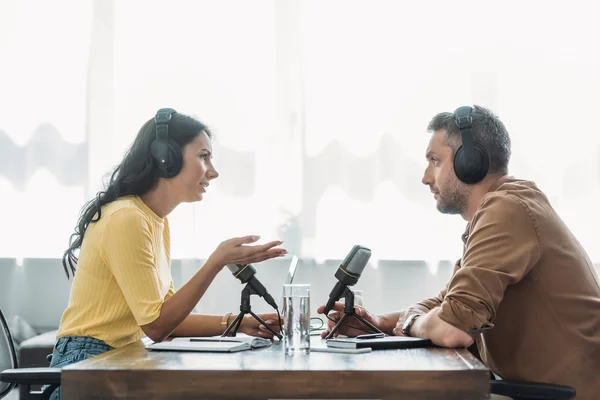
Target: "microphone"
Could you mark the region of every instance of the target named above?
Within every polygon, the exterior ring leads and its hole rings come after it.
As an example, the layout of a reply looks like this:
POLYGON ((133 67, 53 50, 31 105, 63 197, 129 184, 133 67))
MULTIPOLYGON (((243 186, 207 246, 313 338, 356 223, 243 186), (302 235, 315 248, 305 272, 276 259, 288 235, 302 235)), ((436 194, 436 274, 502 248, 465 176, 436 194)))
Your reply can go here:
POLYGON ((339 300, 348 286, 352 286, 356 284, 368 262, 371 256, 371 250, 365 247, 356 244, 342 262, 335 274, 335 276, 338 280, 330 294, 329 299, 324 310, 324 314, 327 315, 333 308, 335 302, 339 300))
POLYGON ((267 292, 267 290, 261 282, 255 276, 256 272, 256 268, 251 264, 228 264, 227 266, 232 273, 234 277, 238 279, 244 284, 248 283, 255 293, 261 297, 263 297, 265 301, 275 309, 276 309, 277 311, 278 307, 272 296, 267 292))

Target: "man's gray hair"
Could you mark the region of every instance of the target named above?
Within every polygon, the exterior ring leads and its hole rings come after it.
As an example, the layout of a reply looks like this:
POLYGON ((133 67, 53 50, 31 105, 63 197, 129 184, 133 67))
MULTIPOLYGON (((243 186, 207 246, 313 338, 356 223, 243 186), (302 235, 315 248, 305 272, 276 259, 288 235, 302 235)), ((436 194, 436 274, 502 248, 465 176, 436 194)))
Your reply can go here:
MULTIPOLYGON (((504 125, 494 113, 483 107, 477 106, 473 106, 472 117, 473 122, 472 127, 472 135, 475 140, 485 147, 490 157, 490 161, 489 174, 508 174, 508 165, 511 154, 511 143, 509 135, 504 125)), ((445 143, 455 151, 461 146, 462 142, 460 131, 455 121, 453 113, 446 112, 442 112, 433 117, 427 128, 428 132, 432 132, 442 129, 446 130, 445 143)))

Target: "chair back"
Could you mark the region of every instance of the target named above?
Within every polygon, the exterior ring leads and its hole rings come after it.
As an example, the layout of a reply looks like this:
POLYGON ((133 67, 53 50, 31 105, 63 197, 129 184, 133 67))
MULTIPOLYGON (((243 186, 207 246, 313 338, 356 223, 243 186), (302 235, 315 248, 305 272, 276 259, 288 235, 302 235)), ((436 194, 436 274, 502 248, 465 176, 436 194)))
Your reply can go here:
MULTIPOLYGON (((18 363, 15 349, 12 337, 5 317, 0 307, 0 371, 5 371, 3 370, 18 368, 18 363)), ((5 383, 0 381, 0 400, 13 389, 16 385, 12 383, 5 383)))

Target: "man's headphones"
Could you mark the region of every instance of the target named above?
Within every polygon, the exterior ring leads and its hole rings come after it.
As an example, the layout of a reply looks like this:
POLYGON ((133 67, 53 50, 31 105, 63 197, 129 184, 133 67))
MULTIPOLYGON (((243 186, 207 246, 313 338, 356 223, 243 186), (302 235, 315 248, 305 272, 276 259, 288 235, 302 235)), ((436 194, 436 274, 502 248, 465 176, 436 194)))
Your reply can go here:
POLYGON ((472 134, 472 107, 468 106, 458 107, 454 113, 455 120, 460 130, 462 141, 461 147, 456 151, 453 162, 455 173, 459 180, 467 184, 474 184, 480 182, 487 174, 489 170, 489 156, 487 151, 484 146, 474 140, 472 134))
POLYGON ((171 178, 177 175, 181 170, 183 163, 183 156, 179 145, 174 141, 169 138, 168 131, 168 124, 172 116, 176 111, 170 108, 162 108, 157 111, 154 119, 156 124, 156 137, 151 144, 150 150, 152 156, 157 163, 160 176, 164 178, 171 178))

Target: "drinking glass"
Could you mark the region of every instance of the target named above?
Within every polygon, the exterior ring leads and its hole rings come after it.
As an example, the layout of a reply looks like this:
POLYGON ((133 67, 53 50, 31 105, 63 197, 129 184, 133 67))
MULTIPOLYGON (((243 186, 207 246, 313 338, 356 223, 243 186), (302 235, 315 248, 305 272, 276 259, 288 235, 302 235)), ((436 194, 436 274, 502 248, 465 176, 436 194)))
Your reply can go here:
POLYGON ((287 284, 283 286, 283 307, 284 329, 284 347, 286 355, 307 354, 310 350, 310 284, 287 284))

